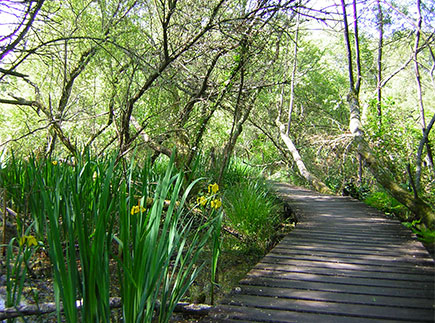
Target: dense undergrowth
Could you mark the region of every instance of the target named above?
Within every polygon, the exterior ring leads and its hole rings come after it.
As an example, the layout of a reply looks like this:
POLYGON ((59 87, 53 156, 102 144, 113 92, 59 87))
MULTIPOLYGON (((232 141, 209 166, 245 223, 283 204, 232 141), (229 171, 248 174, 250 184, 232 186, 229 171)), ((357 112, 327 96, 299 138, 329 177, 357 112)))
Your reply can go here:
POLYGON ((38 303, 54 299, 58 305, 57 320, 71 322, 107 322, 114 319, 110 306, 112 297, 120 297, 122 304, 121 319, 126 322, 168 321, 177 303, 182 300, 213 303, 216 297, 229 290, 273 243, 280 222, 279 213, 280 203, 270 192, 270 188, 259 172, 234 159, 225 170, 220 185, 216 183, 220 171, 204 156, 199 155, 192 170, 175 170, 174 159, 162 158, 152 163, 149 158, 117 159, 115 155, 96 159, 90 153, 73 160, 22 158, 13 155, 1 161, 0 178, 2 214, 6 213, 9 230, 3 246, 6 253, 1 270, 6 282, 6 307, 14 307, 20 304, 25 294, 26 302, 38 303), (36 280, 52 280, 51 295, 32 290, 30 294, 23 291, 36 280), (76 305, 77 300, 84 301, 80 310, 76 305))

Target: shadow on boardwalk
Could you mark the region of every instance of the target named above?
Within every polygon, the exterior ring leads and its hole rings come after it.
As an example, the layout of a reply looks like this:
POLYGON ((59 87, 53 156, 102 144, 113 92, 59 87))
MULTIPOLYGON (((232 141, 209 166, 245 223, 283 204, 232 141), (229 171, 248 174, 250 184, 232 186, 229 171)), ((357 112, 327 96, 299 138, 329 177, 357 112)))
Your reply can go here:
POLYGON ((435 275, 434 262, 426 250, 406 228, 402 227, 398 221, 388 219, 379 212, 358 201, 349 198, 322 195, 308 190, 293 187, 286 184, 277 184, 276 188, 279 194, 289 202, 300 218, 297 228, 287 236, 258 264, 247 275, 206 321, 211 322, 351 322, 434 322, 434 283, 435 275))

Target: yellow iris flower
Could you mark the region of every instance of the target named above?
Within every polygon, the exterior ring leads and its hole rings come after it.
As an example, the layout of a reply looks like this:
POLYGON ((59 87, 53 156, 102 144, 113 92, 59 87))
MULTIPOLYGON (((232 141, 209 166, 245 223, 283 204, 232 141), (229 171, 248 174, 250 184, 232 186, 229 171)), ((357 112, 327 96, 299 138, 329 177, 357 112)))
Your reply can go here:
POLYGON ((197 203, 201 205, 201 206, 205 206, 207 202, 207 199, 203 196, 201 196, 197 198, 197 203))
POLYGON ((31 235, 27 236, 25 235, 21 237, 19 241, 19 245, 22 246, 25 244, 29 247, 36 246, 38 245, 37 241, 35 237, 31 235))
POLYGON ((131 215, 137 214, 137 213, 141 212, 145 212, 146 208, 145 210, 145 207, 141 207, 138 205, 136 205, 132 207, 131 211, 131 215))
POLYGON ((208 193, 211 194, 209 193, 215 194, 219 191, 219 187, 217 183, 213 183, 215 184, 210 184, 208 187, 208 193))
POLYGON ((216 199, 212 201, 211 202, 211 207, 217 209, 222 206, 222 203, 220 199, 216 199))

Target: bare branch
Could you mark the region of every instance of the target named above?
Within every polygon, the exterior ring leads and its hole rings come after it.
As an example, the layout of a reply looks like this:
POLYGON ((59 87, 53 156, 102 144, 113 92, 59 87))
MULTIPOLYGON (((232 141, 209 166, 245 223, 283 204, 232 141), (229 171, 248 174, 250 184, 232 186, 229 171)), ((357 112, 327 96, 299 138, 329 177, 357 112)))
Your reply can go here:
POLYGON ((19 138, 14 138, 4 141, 6 142, 0 143, 0 147, 1 147, 11 142, 16 142, 29 136, 34 134, 39 131, 49 128, 51 125, 50 123, 46 125, 38 128, 34 129, 27 133, 18 137, 19 138))
POLYGON ((30 15, 29 19, 26 24, 25 27, 14 41, 7 46, 6 47, 0 54, 0 61, 12 50, 15 48, 24 37, 33 23, 35 19, 37 14, 41 8, 45 0, 36 0, 36 5, 33 11, 30 13, 30 7, 33 1, 30 2, 29 7, 29 11, 30 15))

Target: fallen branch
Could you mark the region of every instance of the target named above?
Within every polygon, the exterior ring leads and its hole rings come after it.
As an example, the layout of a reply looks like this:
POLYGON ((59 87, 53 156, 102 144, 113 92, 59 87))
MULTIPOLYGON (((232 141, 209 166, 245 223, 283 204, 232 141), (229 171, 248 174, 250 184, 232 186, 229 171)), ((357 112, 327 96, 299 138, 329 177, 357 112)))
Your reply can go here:
MULTIPOLYGON (((243 235, 243 234, 232 228, 223 224, 222 225, 222 230, 223 230, 229 234, 243 242, 246 242, 245 238, 243 235)), ((203 214, 201 210, 197 208, 195 208, 191 210, 194 214, 200 216, 205 219, 208 220, 207 216, 203 214)))
MULTIPOLYGON (((40 315, 52 313, 56 311, 56 304, 52 302, 36 305, 25 305, 0 309, 0 321, 2 320, 25 316, 40 315)), ((203 316, 208 314, 212 307, 211 305, 201 304, 192 304, 185 302, 181 302, 176 305, 174 312, 192 315, 199 315, 203 316)), ((111 309, 114 309, 122 307, 122 301, 120 297, 112 297, 109 301, 109 305, 111 309)), ((77 308, 79 309, 83 306, 83 302, 79 299, 76 303, 77 308)), ((160 307, 159 303, 156 304, 156 310, 160 307)), ((63 311, 63 306, 61 305, 59 310, 63 311)))
MULTIPOLYGON (((52 313, 56 311, 56 303, 52 302, 47 302, 49 303, 45 303, 37 305, 23 305, 15 307, 11 307, 5 308, 0 310, 0 320, 9 319, 18 317, 36 315, 40 315, 52 313)), ((118 308, 122 306, 121 299, 122 298, 116 297, 109 299, 109 305, 111 309, 118 308)), ((76 303, 77 310, 83 306, 83 302, 79 299, 76 303)), ((60 311, 63 312, 63 307, 61 303, 60 307, 60 311)))

